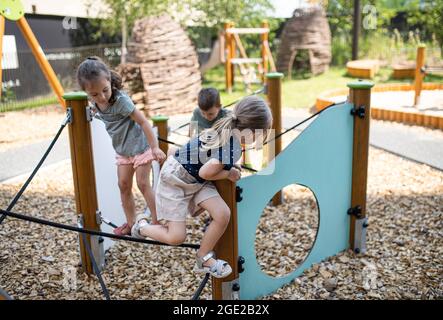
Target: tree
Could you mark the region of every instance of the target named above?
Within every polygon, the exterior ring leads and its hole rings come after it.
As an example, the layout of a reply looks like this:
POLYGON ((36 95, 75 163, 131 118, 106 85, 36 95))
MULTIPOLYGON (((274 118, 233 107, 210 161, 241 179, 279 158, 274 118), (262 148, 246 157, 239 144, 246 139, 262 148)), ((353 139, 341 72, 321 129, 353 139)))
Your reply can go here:
POLYGON ((439 0, 411 0, 411 5, 408 11, 408 23, 414 25, 422 25, 427 33, 427 37, 434 35, 440 46, 443 52, 443 1, 439 0))
MULTIPOLYGON (((141 17, 167 13, 170 15, 184 27, 192 26, 210 28, 215 35, 225 21, 233 21, 238 26, 242 26, 257 25, 261 19, 265 16, 267 11, 274 9, 268 0, 142 0, 103 0, 108 7, 102 14, 108 18, 101 24, 101 29, 111 34, 121 34, 122 38, 122 49, 125 50, 126 44, 126 40, 130 34, 135 21, 141 17)), ((193 39, 199 35, 190 35, 193 39)), ((93 6, 93 0, 88 5, 93 6)))

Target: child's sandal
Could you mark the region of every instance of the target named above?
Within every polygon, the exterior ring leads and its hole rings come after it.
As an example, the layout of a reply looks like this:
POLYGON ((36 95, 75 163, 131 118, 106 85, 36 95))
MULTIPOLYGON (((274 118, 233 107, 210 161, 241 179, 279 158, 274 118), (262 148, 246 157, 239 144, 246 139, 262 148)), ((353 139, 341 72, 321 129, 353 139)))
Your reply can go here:
POLYGON ((208 273, 212 276, 216 278, 224 278, 232 273, 232 269, 226 261, 219 259, 215 259, 215 253, 212 251, 203 257, 197 257, 196 265, 194 271, 200 273, 208 273), (213 257, 217 262, 211 266, 204 266, 203 264, 213 257))
POLYGON ((149 224, 149 216, 148 216, 145 214, 139 214, 138 216, 137 214, 136 220, 131 230, 131 236, 138 239, 150 239, 150 238, 143 236, 140 232, 140 228, 146 225, 147 224, 149 224), (142 222, 145 221, 145 223, 142 222))

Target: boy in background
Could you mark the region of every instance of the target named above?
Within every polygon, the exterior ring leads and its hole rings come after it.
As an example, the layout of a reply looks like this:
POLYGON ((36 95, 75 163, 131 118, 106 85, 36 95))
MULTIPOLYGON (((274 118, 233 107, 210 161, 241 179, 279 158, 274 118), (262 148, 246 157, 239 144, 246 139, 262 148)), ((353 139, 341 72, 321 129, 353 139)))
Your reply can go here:
POLYGON ((204 88, 199 92, 198 99, 198 107, 193 112, 189 133, 190 138, 206 129, 211 128, 215 122, 224 117, 231 112, 221 106, 220 97, 218 90, 214 88, 204 88))

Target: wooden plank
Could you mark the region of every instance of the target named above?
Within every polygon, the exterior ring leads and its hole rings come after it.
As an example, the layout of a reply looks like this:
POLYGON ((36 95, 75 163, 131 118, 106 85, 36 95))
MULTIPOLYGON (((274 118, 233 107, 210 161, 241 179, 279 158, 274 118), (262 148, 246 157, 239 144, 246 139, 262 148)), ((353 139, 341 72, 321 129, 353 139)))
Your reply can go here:
POLYGON ((231 63, 234 64, 247 64, 252 63, 259 64, 263 61, 262 60, 261 58, 233 58, 235 59, 231 59, 231 63))
MULTIPOLYGON (((82 214, 84 219, 83 223, 85 228, 93 230, 100 231, 100 227, 97 223, 96 214, 98 206, 95 179, 95 175, 92 150, 92 141, 91 137, 90 124, 86 119, 86 109, 88 102, 85 96, 85 100, 66 100, 67 107, 71 108, 73 121, 69 126, 71 157, 73 172, 74 187, 76 203, 76 210, 77 214, 82 214)), ((93 273, 92 263, 85 249, 82 238, 80 241, 81 256, 84 263, 83 268, 88 275, 93 273)), ((91 245, 90 236, 86 235, 90 245, 91 245)))
POLYGON ((229 34, 262 34, 269 33, 271 29, 267 28, 236 28, 230 27, 232 28, 227 28, 226 31, 229 34))
MULTIPOLYGON (((168 117, 164 116, 156 116, 151 118, 152 122, 153 120, 153 125, 158 128, 158 137, 163 139, 166 140, 168 139, 168 117)), ((169 147, 168 143, 161 141, 159 141, 159 146, 162 151, 167 155, 168 153, 168 147, 169 147)))
POLYGON ((271 66, 271 72, 276 72, 276 66, 273 58, 272 53, 270 49, 268 41, 265 41, 264 45, 265 47, 266 53, 267 51, 267 56, 269 60, 269 62, 271 66))
MULTIPOLYGON (((361 218, 366 217, 366 199, 367 181, 368 161, 369 139, 370 115, 370 99, 371 89, 373 85, 371 82, 355 82, 347 85, 350 89, 350 100, 356 107, 365 106, 365 117, 361 118, 357 116, 354 117, 353 159, 352 160, 352 182, 351 205, 351 209, 357 206, 361 206, 361 218)), ((351 214, 350 237, 350 246, 354 251, 355 227, 356 217, 351 214)))
MULTIPOLYGON (((267 95, 270 106, 272 112, 273 120, 273 128, 276 136, 280 134, 282 130, 282 123, 281 110, 282 104, 281 95, 281 82, 283 77, 283 73, 268 73, 267 76, 268 93, 267 95)), ((282 148, 282 138, 275 139, 275 145, 274 154, 267 157, 269 162, 281 152, 282 148)), ((272 202, 274 206, 281 204, 283 200, 283 196, 281 190, 273 197, 272 202)))
MULTIPOLYGON (((262 80, 264 83, 266 73, 268 73, 269 61, 269 59, 267 51, 265 44, 268 41, 269 37, 269 33, 267 32, 262 34, 261 33, 260 39, 261 37, 261 48, 262 64, 262 68, 263 72, 261 78, 262 76, 262 80)), ((262 22, 262 28, 270 30, 269 29, 269 24, 266 20, 262 22)), ((275 72, 275 71, 276 70, 272 71, 275 72)))
POLYGON ((229 93, 233 92, 232 91, 232 79, 231 50, 231 39, 232 35, 226 31, 232 26, 232 22, 228 22, 226 23, 225 24, 225 43, 226 47, 225 50, 226 54, 225 71, 225 83, 226 91, 229 93))
POLYGON ((422 46, 418 46, 417 51, 416 63, 415 76, 414 85, 415 89, 414 104, 415 105, 419 104, 421 92, 425 75, 421 70, 424 65, 425 61, 425 52, 426 46, 424 45, 420 45, 422 46))
POLYGON ((214 250, 216 253, 217 258, 227 261, 233 270, 230 275, 222 279, 212 278, 212 298, 215 300, 221 300, 223 296, 222 288, 223 282, 229 282, 239 278, 238 266, 238 244, 237 213, 236 190, 236 184, 228 180, 220 180, 215 182, 216 187, 220 195, 231 210, 231 218, 225 232, 218 242, 214 250))

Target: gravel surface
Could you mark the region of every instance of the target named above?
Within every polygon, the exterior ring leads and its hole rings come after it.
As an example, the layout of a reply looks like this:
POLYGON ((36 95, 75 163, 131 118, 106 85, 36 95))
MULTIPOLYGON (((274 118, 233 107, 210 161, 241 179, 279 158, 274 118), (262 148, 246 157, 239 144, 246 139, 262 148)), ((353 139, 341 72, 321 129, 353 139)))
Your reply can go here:
MULTIPOLYGON (((443 299, 443 228, 443 172, 398 157, 371 147, 370 152, 368 187, 368 253, 357 257, 349 250, 311 267, 293 282, 264 298, 269 299, 443 299)), ((0 287, 17 299, 104 299, 97 278, 84 275, 79 267, 77 234, 8 218, 0 228, 0 287)), ((113 299, 190 299, 203 277, 192 272, 195 251, 191 249, 151 246, 118 241, 106 254, 107 265, 103 276, 113 299)), ((266 208, 257 232, 256 248, 258 259, 265 272, 273 276, 285 274, 295 269, 308 253, 314 239, 318 223, 317 210, 310 190, 292 185, 285 190, 286 202, 282 206, 266 208)), ((76 221, 71 167, 68 160, 41 170, 13 211, 73 225, 76 221)), ((21 178, 0 184, 0 207, 5 208, 25 179, 21 178)), ((207 215, 203 214, 198 218, 188 220, 187 241, 198 244, 207 215)), ((138 211, 143 210, 143 201, 138 191, 134 189, 138 211)), ((210 299, 210 283, 202 293, 201 298, 210 299)), ((295 136, 287 136, 286 143, 295 136)))

